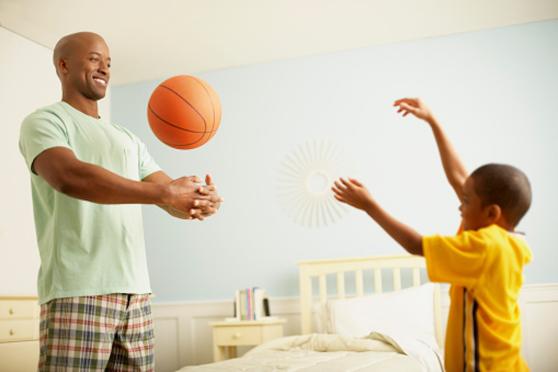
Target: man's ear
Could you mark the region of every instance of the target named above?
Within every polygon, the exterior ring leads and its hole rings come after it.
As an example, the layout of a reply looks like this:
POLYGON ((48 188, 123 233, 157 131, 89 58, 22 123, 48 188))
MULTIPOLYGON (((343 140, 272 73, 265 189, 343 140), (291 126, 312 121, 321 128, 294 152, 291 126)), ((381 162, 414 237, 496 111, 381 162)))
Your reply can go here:
POLYGON ((57 73, 60 76, 65 75, 68 71, 67 61, 65 59, 61 58, 57 61, 56 67, 57 73))

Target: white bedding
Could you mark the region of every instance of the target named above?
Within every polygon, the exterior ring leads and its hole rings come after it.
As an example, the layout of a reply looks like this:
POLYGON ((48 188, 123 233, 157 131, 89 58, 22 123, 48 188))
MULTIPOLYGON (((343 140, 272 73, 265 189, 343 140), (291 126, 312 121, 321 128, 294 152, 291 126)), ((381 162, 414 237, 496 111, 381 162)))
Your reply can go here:
POLYGON ((326 372, 340 371, 371 372, 381 371, 408 372, 442 372, 439 356, 433 347, 426 342, 409 338, 404 335, 388 335, 373 333, 364 338, 354 338, 328 334, 315 334, 280 338, 254 348, 242 357, 221 362, 197 366, 184 367, 180 372, 212 372, 233 371, 254 372, 283 371, 326 372))

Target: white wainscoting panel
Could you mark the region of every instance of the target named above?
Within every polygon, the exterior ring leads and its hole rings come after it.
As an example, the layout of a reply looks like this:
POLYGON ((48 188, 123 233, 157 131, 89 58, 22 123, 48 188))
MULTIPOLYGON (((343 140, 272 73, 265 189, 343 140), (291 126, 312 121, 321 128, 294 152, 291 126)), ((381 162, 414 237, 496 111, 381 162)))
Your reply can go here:
MULTIPOLYGON (((209 363, 213 362, 212 337, 212 331, 209 323, 213 321, 220 321, 233 315, 233 306, 232 301, 209 301, 205 302, 188 302, 154 303, 152 307, 155 331, 155 346, 156 372, 163 372, 175 371, 182 366, 209 363)), ((300 333, 300 325, 299 304, 297 298, 286 298, 282 299, 271 299, 271 311, 273 315, 287 319, 284 330, 284 335, 292 335, 300 333)), ((249 348, 239 348, 239 355, 243 354, 249 348)))
POLYGON ((558 370, 558 323, 555 318, 558 313, 558 284, 541 284, 525 286, 520 299, 522 306, 523 355, 526 359, 531 370, 535 372, 554 372, 558 370))
POLYGON ((156 364, 158 370, 167 371, 175 370, 176 366, 180 364, 179 334, 180 330, 179 323, 179 318, 175 316, 176 317, 158 317, 154 319, 154 326, 156 330, 155 351, 156 364))
MULTIPOLYGON (((205 302, 193 302, 153 303, 153 312, 156 342, 155 351, 157 372, 166 372, 175 371, 183 366, 208 363, 212 362, 212 332, 208 322, 221 320, 232 316, 233 308, 232 301, 209 301, 205 302)), ((532 371, 543 372, 552 372, 558 365, 558 353, 554 350, 558 344, 558 323, 553 319, 558 312, 558 283, 554 284, 540 284, 524 286, 520 299, 521 304, 524 346, 522 352, 532 371)), ((285 336, 300 334, 300 318, 298 298, 271 298, 270 303, 272 315, 287 319, 284 331, 285 336)), ((443 331, 445 336, 445 324, 449 308, 448 286, 442 286, 442 299, 443 331)), ((240 356, 250 348, 239 348, 240 356)))

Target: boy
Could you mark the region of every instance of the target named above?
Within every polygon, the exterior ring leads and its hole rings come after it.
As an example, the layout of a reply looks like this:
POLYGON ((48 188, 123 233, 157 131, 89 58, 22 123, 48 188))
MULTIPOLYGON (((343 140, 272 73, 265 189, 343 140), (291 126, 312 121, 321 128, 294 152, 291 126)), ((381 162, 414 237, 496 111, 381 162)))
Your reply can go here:
POLYGON ((522 269, 531 259, 531 252, 523 238, 514 233, 514 229, 528 209, 531 202, 531 190, 529 182, 524 173, 510 165, 490 164, 482 166, 469 175, 439 124, 428 108, 418 99, 404 98, 393 103, 404 116, 411 114, 425 121, 430 125, 437 143, 446 176, 461 202, 462 226, 457 236, 422 236, 384 211, 360 182, 354 179, 339 179, 332 188, 336 199, 366 212, 393 238, 411 254, 425 256, 429 278, 435 282, 447 282, 452 284, 450 291, 451 303, 447 326, 445 350, 445 367, 447 371, 527 371, 528 367, 520 355, 521 335, 519 307, 517 301, 522 282, 522 269))

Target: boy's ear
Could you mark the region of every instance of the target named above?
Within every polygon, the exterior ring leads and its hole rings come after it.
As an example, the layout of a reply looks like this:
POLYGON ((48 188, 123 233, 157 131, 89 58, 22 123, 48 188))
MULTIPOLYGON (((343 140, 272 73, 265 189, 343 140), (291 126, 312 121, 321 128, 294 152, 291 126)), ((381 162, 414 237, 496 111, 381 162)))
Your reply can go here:
POLYGON ((486 207, 486 215, 491 222, 495 222, 499 220, 502 216, 502 211, 499 205, 495 204, 492 204, 486 207))

